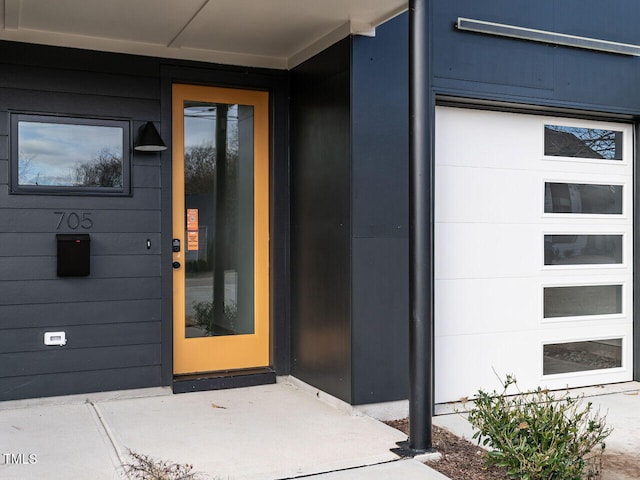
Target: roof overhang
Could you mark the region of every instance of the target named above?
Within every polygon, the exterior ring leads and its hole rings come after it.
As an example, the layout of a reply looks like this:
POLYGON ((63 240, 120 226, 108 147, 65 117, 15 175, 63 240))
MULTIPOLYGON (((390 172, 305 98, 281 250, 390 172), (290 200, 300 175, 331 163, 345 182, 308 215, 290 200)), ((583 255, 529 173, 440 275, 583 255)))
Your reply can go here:
POLYGON ((373 36, 377 26, 407 10, 407 0, 93 0, 0 0, 1 9, 0 14, 0 40, 4 40, 114 52, 246 66, 289 69, 318 53, 335 42, 352 34, 373 36))

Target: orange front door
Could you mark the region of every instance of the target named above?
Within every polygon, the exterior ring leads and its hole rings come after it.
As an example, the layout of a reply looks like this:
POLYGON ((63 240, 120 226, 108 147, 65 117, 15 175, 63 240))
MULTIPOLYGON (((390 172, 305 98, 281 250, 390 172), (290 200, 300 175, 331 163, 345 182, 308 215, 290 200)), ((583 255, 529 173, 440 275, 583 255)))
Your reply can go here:
POLYGON ((268 109, 268 92, 176 84, 173 88, 173 225, 174 344, 174 374, 183 374, 268 366, 270 362, 269 307, 269 130, 268 109))

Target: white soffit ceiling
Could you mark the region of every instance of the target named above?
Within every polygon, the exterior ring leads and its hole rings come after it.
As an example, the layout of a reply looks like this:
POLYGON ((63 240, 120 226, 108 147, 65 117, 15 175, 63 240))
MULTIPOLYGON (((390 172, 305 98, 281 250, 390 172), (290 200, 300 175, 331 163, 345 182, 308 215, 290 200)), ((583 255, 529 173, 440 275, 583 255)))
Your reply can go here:
POLYGON ((0 0, 0 40, 5 40, 193 60, 239 65, 285 69, 293 67, 349 34, 373 35, 377 26, 407 9, 408 0, 0 0))

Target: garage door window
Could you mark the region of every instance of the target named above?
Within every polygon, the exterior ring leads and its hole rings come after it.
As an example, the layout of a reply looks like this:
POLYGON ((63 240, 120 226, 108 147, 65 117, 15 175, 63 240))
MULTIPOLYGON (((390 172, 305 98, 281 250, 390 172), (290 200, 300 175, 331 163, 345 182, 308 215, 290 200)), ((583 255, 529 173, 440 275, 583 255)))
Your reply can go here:
POLYGON ((594 286, 578 286, 544 287, 544 319, 550 318, 622 314, 622 285, 596 285, 594 286))
POLYGON ((544 265, 584 265, 607 264, 622 264, 623 260, 622 255, 623 235, 579 234, 581 235, 544 235, 544 265))
POLYGON ((622 366, 622 338, 561 343, 544 345, 543 371, 545 375, 615 368, 622 366))
POLYGON ((590 184, 545 182, 545 192, 544 209, 545 213, 593 214, 621 215, 623 211, 623 185, 610 185, 590 184))
POLYGON ((623 131, 619 131, 546 124, 545 128, 544 141, 544 155, 549 156, 594 159, 613 160, 622 160, 623 131))

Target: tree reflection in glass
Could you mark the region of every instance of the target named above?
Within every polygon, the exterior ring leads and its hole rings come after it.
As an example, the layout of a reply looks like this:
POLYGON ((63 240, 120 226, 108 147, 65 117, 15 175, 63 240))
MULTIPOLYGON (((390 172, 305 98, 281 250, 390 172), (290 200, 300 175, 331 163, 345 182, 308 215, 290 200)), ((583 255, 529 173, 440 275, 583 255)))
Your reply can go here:
POLYGON ((186 246, 186 338, 226 335, 249 334, 254 332, 253 267, 253 107, 218 103, 198 102, 184 102, 184 161, 185 207, 197 217, 197 224, 187 221, 186 237, 192 239, 186 246))
POLYGON ((544 144, 544 154, 548 156, 555 156, 599 159, 614 160, 622 160, 622 148, 623 132, 619 131, 554 125, 545 125, 544 144))
POLYGON ((100 187, 123 188, 123 128, 114 126, 40 122, 32 121, 18 121, 18 184, 22 186, 89 187, 100 187))

